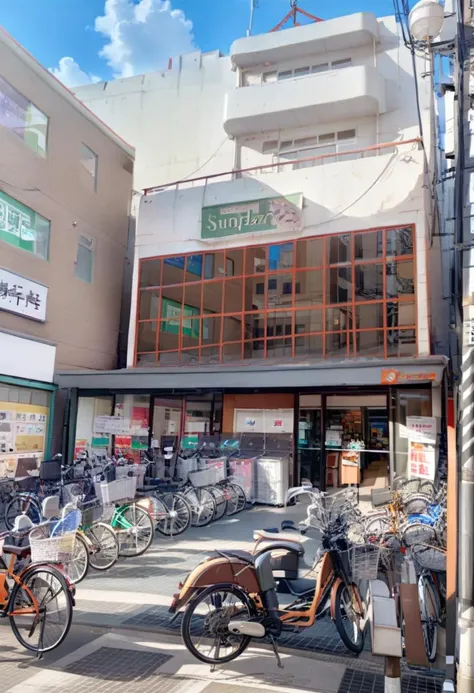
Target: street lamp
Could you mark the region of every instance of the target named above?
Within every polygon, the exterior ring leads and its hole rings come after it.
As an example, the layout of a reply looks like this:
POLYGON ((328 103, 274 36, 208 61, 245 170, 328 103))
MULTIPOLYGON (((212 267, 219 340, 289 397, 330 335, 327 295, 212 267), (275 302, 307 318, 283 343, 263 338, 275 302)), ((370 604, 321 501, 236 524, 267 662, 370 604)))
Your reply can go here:
POLYGON ((442 29, 444 21, 444 8, 440 3, 435 0, 420 0, 412 9, 409 14, 408 21, 410 32, 415 41, 429 43, 431 39, 439 35, 442 29))

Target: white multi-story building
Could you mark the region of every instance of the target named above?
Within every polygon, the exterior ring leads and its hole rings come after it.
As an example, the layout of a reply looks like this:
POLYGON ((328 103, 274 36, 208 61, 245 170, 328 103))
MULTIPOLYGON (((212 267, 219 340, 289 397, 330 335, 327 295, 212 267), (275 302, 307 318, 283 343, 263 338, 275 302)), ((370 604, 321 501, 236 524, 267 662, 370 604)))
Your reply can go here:
MULTIPOLYGON (((107 375, 63 374, 62 385, 90 390, 120 390, 129 417, 134 406, 153 413, 140 428, 142 445, 170 435, 189 437, 200 432, 292 433, 295 438, 295 474, 321 484, 350 481, 343 451, 351 440, 362 441, 373 452, 362 453, 359 468, 369 485, 383 470, 406 472, 408 456, 407 416, 441 417, 444 358, 432 354, 431 291, 437 297, 439 260, 433 239, 436 215, 430 187, 432 89, 423 59, 415 58, 417 76, 394 17, 377 18, 368 12, 236 40, 227 55, 196 52, 171 61, 169 70, 80 88, 75 92, 96 114, 136 147, 135 189, 144 189, 137 225, 128 370, 107 375)), ((435 468, 428 459, 411 473, 432 476, 435 468)))

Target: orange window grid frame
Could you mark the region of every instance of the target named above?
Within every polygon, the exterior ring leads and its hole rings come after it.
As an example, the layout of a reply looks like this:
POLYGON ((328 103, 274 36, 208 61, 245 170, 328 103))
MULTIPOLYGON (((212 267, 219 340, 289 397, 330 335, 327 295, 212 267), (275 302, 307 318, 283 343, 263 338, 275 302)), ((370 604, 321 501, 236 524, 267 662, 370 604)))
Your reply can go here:
POLYGON ((212 351, 219 355, 210 362, 226 363, 225 353, 231 345, 241 345, 239 358, 229 360, 245 360, 245 344, 263 343, 262 353, 257 356, 267 359, 269 342, 273 348, 277 341, 286 349, 291 339, 291 359, 297 358, 297 339, 305 337, 320 337, 322 346, 320 357, 324 361, 328 355, 328 336, 345 336, 346 344, 345 354, 341 350, 340 357, 355 358, 359 355, 357 347, 359 334, 371 332, 382 333, 382 344, 379 351, 369 356, 390 357, 388 338, 390 332, 414 333, 414 351, 409 355, 418 356, 417 284, 416 265, 416 228, 414 224, 390 226, 266 243, 254 244, 229 248, 154 256, 140 260, 135 321, 134 366, 138 365, 139 356, 154 355, 154 363, 158 365, 160 354, 167 354, 176 356, 176 365, 183 365, 194 358, 200 363, 207 363, 201 358, 212 351), (356 301, 356 268, 377 265, 382 267, 382 298, 356 301), (387 264, 413 262, 413 292, 407 296, 387 297, 387 264), (322 302, 318 305, 298 305, 296 299, 296 282, 303 274, 316 271, 322 273, 322 302), (203 275, 207 256, 221 254, 226 267, 228 254, 242 252, 242 274, 205 279, 203 275), (351 299, 341 303, 328 302, 328 272, 337 269, 350 269, 351 283, 351 299), (268 280, 277 277, 291 276, 292 287, 290 304, 282 306, 268 305, 268 280), (382 253, 374 258, 356 258, 356 237, 382 232, 382 253), (303 267, 297 266, 297 246, 309 241, 322 241, 322 263, 303 267), (264 283, 265 307, 257 310, 245 310, 245 294, 246 280, 260 278, 264 283), (404 304, 414 304, 415 319, 412 324, 393 326, 387 324, 387 304, 398 305, 404 304), (357 328, 356 309, 361 306, 381 305, 384 324, 373 328, 357 328), (411 233, 411 252, 398 255, 387 255, 387 233, 409 229, 411 233), (162 292, 165 287, 181 290, 181 309, 179 318, 162 318, 162 292), (279 269, 269 269, 269 247, 283 245, 292 247, 293 261, 292 266, 279 269), (329 262, 328 251, 332 238, 349 238, 350 250, 350 260, 336 263, 329 262), (164 260, 178 257, 184 259, 181 283, 163 285, 164 260), (177 349, 165 350, 159 348, 159 339, 162 325, 168 321, 175 323, 179 320, 177 349), (291 313, 291 333, 277 336, 268 334, 268 315, 291 313), (204 288, 213 284, 222 284, 220 312, 203 312, 204 288), (225 312, 226 285, 237 280, 242 284, 241 311, 225 312), (295 332, 298 314, 313 311, 321 316, 322 329, 300 333, 295 332), (159 292, 157 316, 141 320, 139 314, 142 292, 159 292), (184 316, 185 288, 191 285, 200 285, 200 304, 199 315, 184 316), (155 323, 156 331, 154 350, 138 352, 138 344, 140 325, 145 323, 155 323), (333 309, 338 310, 348 308, 351 312, 345 329, 337 331, 327 329, 326 311, 333 309), (263 272, 246 273, 248 252, 256 248, 265 249, 265 268, 263 272), (152 286, 142 287, 142 273, 145 262, 160 260, 159 281, 152 286), (183 323, 199 319, 197 343, 190 347, 183 346, 183 323), (246 319, 258 316, 264 316, 263 336, 247 338, 245 332, 246 319), (240 338, 229 341, 224 338, 224 318, 237 317, 241 322, 240 338), (219 339, 211 343, 203 340, 203 321, 210 318, 220 322, 219 339), (201 277, 195 282, 186 281, 188 259, 203 256, 201 277))

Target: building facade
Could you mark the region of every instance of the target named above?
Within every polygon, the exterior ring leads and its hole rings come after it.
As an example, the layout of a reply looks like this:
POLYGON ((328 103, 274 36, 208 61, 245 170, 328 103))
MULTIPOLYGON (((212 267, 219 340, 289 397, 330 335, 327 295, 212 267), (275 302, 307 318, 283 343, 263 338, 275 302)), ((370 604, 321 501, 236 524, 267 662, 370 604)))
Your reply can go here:
POLYGON ((0 464, 13 466, 22 457, 41 457, 51 452, 54 413, 55 369, 108 369, 116 367, 124 258, 128 235, 133 173, 134 150, 91 112, 66 88, 6 33, 0 29, 0 236, 0 464))
MULTIPOLYGON (((439 254, 433 241, 437 218, 430 188, 432 91, 429 80, 423 80, 424 61, 416 59, 419 112, 411 56, 400 39, 395 18, 361 13, 235 41, 228 56, 194 53, 176 60, 168 71, 76 89, 79 98, 137 147, 135 186, 145 188, 138 219, 127 370, 100 375, 62 373, 60 386, 79 388, 76 445, 93 445, 97 415, 122 419, 119 444, 136 450, 172 437, 190 444, 200 434, 255 435, 269 441, 281 433, 291 438, 293 482, 307 477, 315 484, 369 482, 407 471, 413 457, 412 473, 433 477, 443 446, 444 383, 445 357, 435 352, 437 324, 435 306, 441 290, 439 254), (417 416, 432 429, 432 449, 420 450, 417 463, 410 437, 417 416), (346 451, 351 448, 367 451, 357 455, 358 473, 352 472, 346 451)), ((115 445, 110 430, 107 445, 115 445)))

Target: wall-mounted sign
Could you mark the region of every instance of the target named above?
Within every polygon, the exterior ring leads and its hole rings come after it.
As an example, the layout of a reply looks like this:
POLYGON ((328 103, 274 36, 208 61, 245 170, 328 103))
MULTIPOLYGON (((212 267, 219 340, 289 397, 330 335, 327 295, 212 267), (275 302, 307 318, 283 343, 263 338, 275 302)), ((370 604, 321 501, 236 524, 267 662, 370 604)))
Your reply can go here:
POLYGON ((414 373, 401 371, 393 369, 382 369, 381 376, 381 384, 391 385, 396 384, 410 382, 428 381, 431 382, 436 381, 437 375, 435 372, 418 372, 414 373))
POLYGON ((302 193, 290 195, 236 203, 202 207, 201 238, 216 238, 232 235, 266 231, 299 231, 302 227, 302 216, 303 198, 302 193))
POLYGON ((48 289, 47 287, 8 270, 0 268, 0 310, 6 311, 20 315, 24 317, 44 322, 46 318, 46 309, 48 289))

